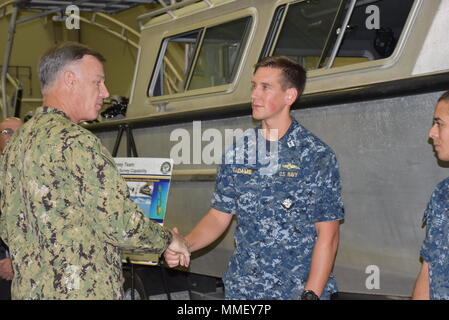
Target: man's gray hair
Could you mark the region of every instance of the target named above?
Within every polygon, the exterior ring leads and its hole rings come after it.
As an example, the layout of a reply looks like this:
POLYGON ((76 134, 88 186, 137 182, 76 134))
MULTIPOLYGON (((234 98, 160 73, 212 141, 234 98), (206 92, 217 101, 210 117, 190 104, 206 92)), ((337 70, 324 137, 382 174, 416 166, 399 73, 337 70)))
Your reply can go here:
POLYGON ((43 55, 40 60, 38 70, 42 93, 46 93, 61 71, 68 65, 73 62, 81 59, 86 55, 91 55, 98 59, 101 63, 105 63, 105 58, 99 53, 82 44, 74 42, 64 42, 64 43, 54 46, 43 55))

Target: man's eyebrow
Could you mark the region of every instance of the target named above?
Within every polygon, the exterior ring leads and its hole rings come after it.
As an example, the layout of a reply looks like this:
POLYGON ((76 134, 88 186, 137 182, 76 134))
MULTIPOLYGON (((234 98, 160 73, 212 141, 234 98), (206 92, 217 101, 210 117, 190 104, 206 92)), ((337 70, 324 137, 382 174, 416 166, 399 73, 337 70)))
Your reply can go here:
POLYGON ((270 86, 271 88, 272 84, 268 82, 261 82, 261 85, 268 86, 270 86))
MULTIPOLYGON (((270 82, 266 82, 262 81, 263 82, 259 82, 259 84, 264 85, 272 86, 271 85, 271 83, 270 82)), ((257 84, 257 82, 253 80, 252 79, 251 84, 257 84)))

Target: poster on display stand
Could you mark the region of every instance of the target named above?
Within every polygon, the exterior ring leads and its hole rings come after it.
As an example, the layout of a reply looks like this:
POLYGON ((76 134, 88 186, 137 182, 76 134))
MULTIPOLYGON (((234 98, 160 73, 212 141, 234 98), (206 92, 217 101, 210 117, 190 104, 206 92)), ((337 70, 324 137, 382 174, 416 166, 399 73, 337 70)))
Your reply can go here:
MULTIPOLYGON (((139 158, 114 158, 118 169, 120 173, 128 185, 131 198, 152 221, 163 225, 166 212, 167 202, 173 167, 173 160, 168 158, 139 158)), ((122 256, 123 262, 130 262, 134 264, 153 265, 158 264, 159 256, 156 254, 148 254, 136 253, 132 251, 122 251, 122 256)))

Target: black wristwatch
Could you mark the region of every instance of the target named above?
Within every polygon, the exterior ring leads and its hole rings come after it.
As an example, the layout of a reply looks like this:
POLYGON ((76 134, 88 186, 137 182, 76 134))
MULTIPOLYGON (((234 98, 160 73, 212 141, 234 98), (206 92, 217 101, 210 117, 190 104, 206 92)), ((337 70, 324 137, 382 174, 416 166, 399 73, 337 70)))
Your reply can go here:
POLYGON ((304 290, 302 294, 301 295, 301 300, 320 300, 318 296, 316 295, 314 291, 310 290, 304 290))

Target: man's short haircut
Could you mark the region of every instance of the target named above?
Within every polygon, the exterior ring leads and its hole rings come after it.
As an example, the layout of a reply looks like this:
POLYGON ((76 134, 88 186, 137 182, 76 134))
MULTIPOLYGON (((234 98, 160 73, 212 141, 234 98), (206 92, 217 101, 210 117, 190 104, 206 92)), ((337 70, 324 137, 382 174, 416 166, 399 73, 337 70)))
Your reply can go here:
POLYGON ((92 55, 102 63, 105 63, 105 58, 99 53, 82 44, 74 42, 65 42, 55 46, 50 49, 41 57, 38 69, 42 93, 45 93, 56 79, 58 75, 66 66, 75 61, 82 59, 86 55, 92 55))
POLYGON ((449 102, 449 90, 445 92, 440 96, 440 99, 439 97, 438 102, 444 101, 449 102))
POLYGON ((298 92, 298 98, 300 97, 305 87, 306 79, 306 72, 304 68, 296 61, 292 59, 285 56, 271 56, 263 59, 255 65, 254 74, 260 67, 265 67, 274 68, 282 70, 283 79, 282 86, 283 90, 290 88, 296 88, 298 92))

